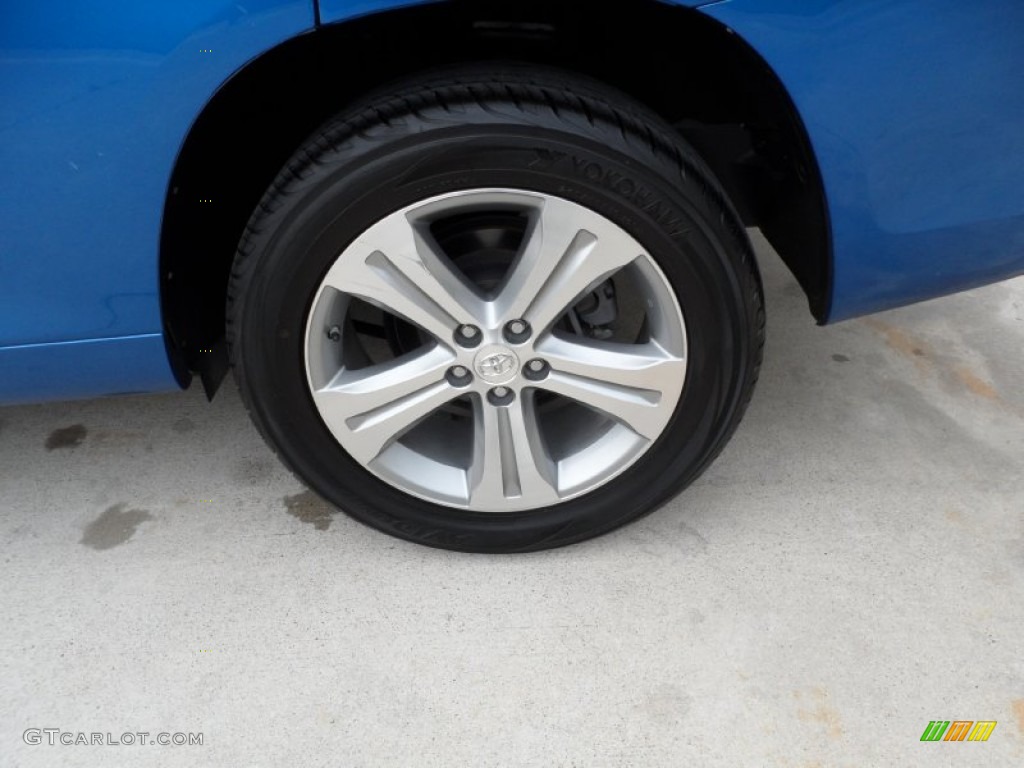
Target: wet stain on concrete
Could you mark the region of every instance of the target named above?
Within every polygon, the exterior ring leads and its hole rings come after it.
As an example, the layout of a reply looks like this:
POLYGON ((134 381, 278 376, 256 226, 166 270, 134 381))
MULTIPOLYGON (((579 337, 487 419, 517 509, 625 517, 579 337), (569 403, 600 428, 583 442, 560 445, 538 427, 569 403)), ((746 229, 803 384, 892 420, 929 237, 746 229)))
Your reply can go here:
POLYGON ((686 523, 680 523, 678 526, 679 532, 685 536, 690 537, 692 544, 702 553, 706 554, 709 546, 707 539, 695 528, 686 523))
POLYGON ((960 382, 972 393, 985 399, 996 401, 999 400, 999 394, 991 384, 977 376, 969 369, 965 367, 959 367, 955 369, 955 373, 960 382))
POLYGON ((681 685, 669 683, 663 683, 658 685, 652 690, 645 692, 641 705, 641 708, 650 720, 660 725, 667 726, 679 726, 687 717, 692 707, 692 698, 681 685))
POLYGON ((937 377, 937 380, 953 392, 962 394, 964 390, 987 401, 1019 415, 1024 415, 1024 410, 1007 403, 993 384, 980 376, 969 367, 942 355, 937 355, 927 343, 898 328, 889 325, 875 318, 868 318, 863 321, 866 325, 882 335, 891 348, 913 362, 919 373, 937 377))
POLYGON ((182 434, 188 433, 194 431, 195 425, 189 418, 185 417, 177 420, 172 424, 172 430, 177 433, 182 434))
POLYGON ((233 479, 240 484, 250 486, 265 486, 275 477, 274 472, 276 468, 270 461, 258 458, 245 457, 233 468, 232 475, 233 479))
POLYGON ((72 448, 78 447, 84 440, 88 433, 87 429, 81 424, 74 425, 58 429, 51 432, 46 441, 45 446, 47 451, 52 451, 57 449, 72 448))
POLYGON ((145 439, 149 434, 141 430, 119 429, 99 429, 92 432, 92 440, 100 444, 108 444, 117 446, 145 439))
POLYGON ((331 524, 332 509, 327 503, 311 491, 307 490, 295 495, 285 496, 282 500, 289 514, 297 518, 302 522, 312 524, 316 530, 327 530, 331 524))
POLYGON ((806 692, 798 690, 794 692, 794 696, 802 706, 798 711, 798 717, 801 721, 817 723, 823 726, 829 739, 835 741, 841 739, 843 735, 843 729, 838 711, 830 704, 828 691, 821 687, 815 687, 806 692))
POLYGON ((866 325, 882 335, 890 348, 905 357, 913 361, 918 370, 923 373, 928 372, 932 367, 932 351, 928 344, 904 331, 875 318, 868 318, 863 321, 866 325))
POLYGON ((1016 724, 1021 736, 1024 737, 1024 698, 1020 699, 1016 699, 1011 702, 1011 707, 1016 719, 1016 724))
POLYGON ((1017 721, 1017 729, 1021 736, 1021 738, 1024 738, 1024 698, 1015 698, 1010 703, 1010 710, 1014 713, 1014 717, 1017 721))
POLYGON ((836 353, 831 356, 832 360, 839 363, 843 363, 850 362, 850 358, 843 354, 836 353))
POLYGON ((85 529, 80 543, 96 550, 107 550, 126 543, 135 534, 139 524, 153 519, 152 515, 143 510, 135 509, 125 509, 126 504, 122 503, 107 508, 98 518, 87 525, 85 529))
POLYGON ((886 383, 884 406, 893 419, 905 419, 906 435, 920 445, 927 445, 932 466, 946 465, 952 473, 976 472, 980 476, 993 478, 993 487, 997 487, 999 482, 1013 483, 1019 475, 1019 463, 1013 455, 977 437, 941 408, 936 406, 915 387, 899 380, 891 380, 886 383))
POLYGON ((959 510, 950 508, 945 513, 946 520, 951 523, 961 526, 966 525, 967 521, 963 513, 959 510))

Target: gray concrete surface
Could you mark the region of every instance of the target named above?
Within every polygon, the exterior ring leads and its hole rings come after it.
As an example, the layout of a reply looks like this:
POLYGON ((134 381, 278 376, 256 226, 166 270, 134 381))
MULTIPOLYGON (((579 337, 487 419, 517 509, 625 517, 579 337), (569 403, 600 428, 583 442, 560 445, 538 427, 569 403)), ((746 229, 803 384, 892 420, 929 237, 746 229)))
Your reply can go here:
POLYGON ((797 287, 770 254, 763 257, 770 315, 767 359, 758 393, 739 434, 711 470, 686 493, 646 520, 592 543, 530 556, 490 557, 451 554, 391 540, 326 509, 277 464, 248 422, 231 385, 209 406, 200 392, 0 409, 0 539, 3 545, 0 645, 0 766, 729 766, 1014 766, 1024 756, 1024 280, 825 329, 814 327, 797 287), (68 732, 203 732, 203 746, 29 746, 21 741, 26 728, 58 728, 68 732), (920 735, 933 719, 995 720, 999 723, 987 743, 920 743, 920 735))

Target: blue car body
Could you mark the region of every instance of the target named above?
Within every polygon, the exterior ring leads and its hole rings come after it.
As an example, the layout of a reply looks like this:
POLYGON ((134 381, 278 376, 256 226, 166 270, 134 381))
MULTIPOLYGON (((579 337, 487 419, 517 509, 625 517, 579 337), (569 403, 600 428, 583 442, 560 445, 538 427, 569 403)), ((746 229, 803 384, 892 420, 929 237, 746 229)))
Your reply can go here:
MULTIPOLYGON (((221 0, 155 0, 151 2, 54 0, 45 4, 11 1, 0 15, 0 403, 173 389, 188 380, 174 362, 161 299, 160 255, 166 205, 180 153, 195 125, 217 93, 254 62, 283 45, 369 15, 386 16, 414 3, 386 0, 254 0, 243 5, 221 0)), ((728 0, 704 3, 690 0, 679 13, 703 16, 746 43, 781 83, 801 122, 820 184, 825 221, 826 287, 817 310, 819 321, 832 322, 1024 273, 1024 4, 994 0, 728 0)), ((670 83, 693 73, 659 72, 670 83)), ((341 73, 350 81, 361 73, 341 73)))

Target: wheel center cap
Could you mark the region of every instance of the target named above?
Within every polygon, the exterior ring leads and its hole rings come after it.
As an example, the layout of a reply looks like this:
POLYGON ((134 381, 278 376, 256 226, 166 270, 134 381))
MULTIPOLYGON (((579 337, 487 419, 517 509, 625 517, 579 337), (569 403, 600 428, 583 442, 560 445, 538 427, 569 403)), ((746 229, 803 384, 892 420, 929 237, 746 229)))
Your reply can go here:
POLYGON ((496 385, 505 384, 513 380, 518 372, 520 365, 518 357, 512 350, 502 345, 492 344, 484 347, 475 356, 473 366, 478 376, 487 383, 496 385))

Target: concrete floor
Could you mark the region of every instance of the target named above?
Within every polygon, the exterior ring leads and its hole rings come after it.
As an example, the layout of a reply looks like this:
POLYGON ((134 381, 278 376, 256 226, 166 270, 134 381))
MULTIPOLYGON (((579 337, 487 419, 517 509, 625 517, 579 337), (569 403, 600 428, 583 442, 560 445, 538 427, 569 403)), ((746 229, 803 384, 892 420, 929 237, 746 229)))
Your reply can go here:
POLYGON ((209 406, 199 392, 0 409, 0 540, 3 544, 0 650, 0 765, 5 766, 539 766, 1013 766, 1024 756, 1024 280, 825 329, 815 328, 794 281, 765 253, 770 335, 763 377, 745 423, 720 459, 689 491, 650 517, 603 539, 554 552, 506 558, 453 554, 398 542, 329 512, 277 463, 250 425, 231 385, 209 406), (28 746, 21 741, 26 728, 57 728, 69 732, 203 732, 203 746, 28 746), (999 721, 987 743, 920 743, 921 733, 932 719, 999 721))

